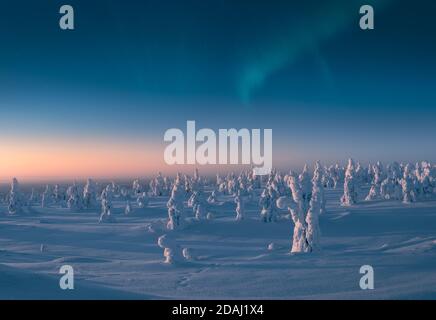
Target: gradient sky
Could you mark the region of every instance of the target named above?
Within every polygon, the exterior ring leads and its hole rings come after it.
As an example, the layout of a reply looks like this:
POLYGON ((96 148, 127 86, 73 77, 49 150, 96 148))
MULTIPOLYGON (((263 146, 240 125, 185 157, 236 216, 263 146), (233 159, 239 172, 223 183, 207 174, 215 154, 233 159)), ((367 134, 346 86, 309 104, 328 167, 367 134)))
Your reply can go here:
POLYGON ((434 20, 436 3, 428 1, 377 0, 287 1, 207 0, 149 0, 37 1, 25 0, 18 3, 1 1, 0 9, 0 178, 20 177, 125 176, 145 175, 158 170, 181 170, 165 166, 163 160, 163 136, 166 128, 185 128, 187 120, 196 120, 198 127, 223 128, 273 128, 273 163, 280 168, 296 168, 319 159, 328 164, 351 156, 362 161, 414 161, 422 159, 436 161, 436 26, 434 20), (76 30, 63 32, 58 26, 59 7, 67 3, 74 6, 76 30), (375 9, 375 31, 362 31, 359 27, 359 7, 371 3, 375 9))

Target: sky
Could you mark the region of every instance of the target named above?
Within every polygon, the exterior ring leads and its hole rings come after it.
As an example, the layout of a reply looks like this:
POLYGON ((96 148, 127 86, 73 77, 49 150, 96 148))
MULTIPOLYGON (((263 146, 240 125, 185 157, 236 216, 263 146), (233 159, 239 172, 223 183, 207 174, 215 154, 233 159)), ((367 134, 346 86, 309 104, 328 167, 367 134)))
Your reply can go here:
MULTIPOLYGON (((192 170, 183 166, 169 167, 163 161, 164 133, 169 128, 185 129, 187 120, 195 120, 198 128, 269 128, 273 130, 273 164, 280 169, 300 168, 305 162, 312 163, 318 159, 327 164, 353 157, 362 162, 436 160, 436 89, 436 30, 433 14, 436 10, 436 3, 422 0, 411 2, 401 0, 261 1, 229 0, 137 0, 69 0, 75 11, 75 30, 65 31, 59 28, 59 9, 66 1, 24 1, 18 3, 2 1, 0 7, 0 180, 16 176, 26 179, 72 177, 130 177, 148 175, 160 170, 167 172, 192 170), (364 4, 373 4, 375 12, 375 30, 364 31, 359 28, 359 7, 364 4)), ((217 167, 204 167, 199 170, 214 171, 217 167)))

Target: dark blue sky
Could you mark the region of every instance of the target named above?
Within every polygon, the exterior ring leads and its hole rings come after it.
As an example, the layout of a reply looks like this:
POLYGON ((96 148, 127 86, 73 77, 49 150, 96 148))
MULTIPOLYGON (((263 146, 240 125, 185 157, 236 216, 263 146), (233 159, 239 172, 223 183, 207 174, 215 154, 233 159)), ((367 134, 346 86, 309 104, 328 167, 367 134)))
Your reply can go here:
POLYGON ((313 161, 318 158, 327 161, 353 156, 364 161, 436 159, 435 137, 436 117, 436 24, 434 20, 436 2, 426 1, 379 0, 287 1, 206 0, 113 1, 109 0, 79 1, 34 1, 0 2, 0 137, 63 136, 79 139, 98 136, 143 139, 155 144, 163 144, 163 132, 170 127, 183 127, 187 120, 197 120, 198 126, 217 128, 241 127, 273 128, 275 154, 291 155, 289 162, 313 161), (67 3, 74 6, 76 31, 63 31, 58 28, 59 6, 67 3), (375 31, 363 31, 358 28, 359 6, 373 3, 375 10, 375 31))

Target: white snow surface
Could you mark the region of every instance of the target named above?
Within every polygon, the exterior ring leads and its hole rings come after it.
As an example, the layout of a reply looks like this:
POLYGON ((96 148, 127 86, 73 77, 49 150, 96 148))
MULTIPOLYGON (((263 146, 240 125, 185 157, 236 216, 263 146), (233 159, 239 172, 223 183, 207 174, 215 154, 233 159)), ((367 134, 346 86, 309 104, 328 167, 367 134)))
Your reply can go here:
POLYGON ((217 203, 211 204, 207 211, 214 215, 214 220, 195 221, 191 208, 185 208, 183 217, 187 220, 183 228, 173 231, 166 229, 168 196, 150 196, 148 207, 140 208, 132 201, 132 214, 124 215, 126 200, 113 200, 112 214, 117 218, 115 223, 98 223, 100 208, 74 212, 67 208, 55 207, 43 208, 39 206, 25 207, 20 214, 8 215, 6 204, 0 204, 0 299, 436 299, 436 199, 408 204, 392 200, 362 201, 369 188, 362 190, 358 204, 347 207, 340 206, 343 189, 325 189, 327 204, 326 213, 320 216, 321 252, 290 255, 293 225, 286 210, 281 210, 282 218, 272 224, 260 221, 260 209, 257 200, 245 203, 244 221, 235 221, 235 205, 233 196, 219 195, 217 203), (158 246, 157 239, 164 234, 175 242, 180 251, 187 247, 192 259, 171 264, 164 264, 163 249, 158 246), (59 286, 59 268, 67 264, 73 266, 75 273, 75 290, 61 290, 59 286), (372 265, 375 273, 375 290, 361 290, 359 269, 362 265, 372 265), (267 249, 274 242, 274 250, 267 249))

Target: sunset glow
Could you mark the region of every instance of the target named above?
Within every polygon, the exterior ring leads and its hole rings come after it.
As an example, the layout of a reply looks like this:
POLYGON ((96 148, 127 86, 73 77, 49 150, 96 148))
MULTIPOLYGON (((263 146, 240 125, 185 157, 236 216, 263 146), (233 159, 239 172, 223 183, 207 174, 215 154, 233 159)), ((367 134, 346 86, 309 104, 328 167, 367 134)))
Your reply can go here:
POLYGON ((76 178, 92 177, 101 178, 141 176, 157 170, 162 161, 160 152, 155 152, 156 148, 149 144, 135 142, 129 143, 122 143, 107 141, 78 142, 67 140, 51 140, 47 139, 43 141, 27 140, 4 141, 0 142, 1 155, 0 160, 0 179, 4 180, 15 176, 31 180, 65 178, 71 177, 76 178))

